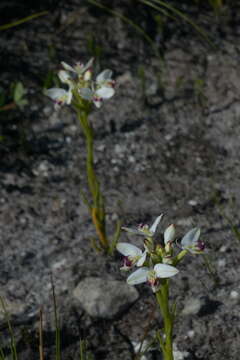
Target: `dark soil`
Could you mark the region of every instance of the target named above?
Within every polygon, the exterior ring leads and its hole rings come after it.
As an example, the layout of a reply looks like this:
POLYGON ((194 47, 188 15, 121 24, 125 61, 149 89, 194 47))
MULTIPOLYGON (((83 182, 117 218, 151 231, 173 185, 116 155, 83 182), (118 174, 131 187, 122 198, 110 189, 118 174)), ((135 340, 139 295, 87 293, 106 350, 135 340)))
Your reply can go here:
MULTIPOLYGON (((0 112, 0 126, 2 139, 0 145, 0 244, 1 248, 0 273, 1 294, 9 305, 20 359, 38 359, 38 327, 40 306, 44 313, 44 348, 47 359, 53 359, 55 352, 54 316, 51 283, 52 273, 61 321, 62 345, 62 359, 79 359, 79 338, 87 339, 89 348, 97 360, 133 360, 132 341, 139 342, 147 328, 149 338, 161 324, 154 302, 154 298, 147 286, 139 286, 140 298, 127 312, 112 321, 92 319, 74 301, 72 293, 79 281, 88 275, 104 277, 110 274, 113 278, 125 280, 125 275, 120 274, 120 256, 109 258, 99 255, 92 249, 90 239, 96 235, 88 213, 80 197, 80 190, 87 194, 85 171, 85 147, 84 138, 74 112, 68 106, 56 113, 50 100, 43 95, 43 86, 54 70, 58 70, 60 62, 86 61, 93 55, 100 69, 112 68, 117 84, 116 95, 90 116, 95 132, 96 167, 107 203, 109 235, 113 233, 116 220, 121 219, 126 226, 144 222, 150 223, 162 212, 166 213, 163 228, 173 222, 177 224, 179 236, 194 226, 200 226, 214 274, 210 274, 202 256, 189 256, 181 267, 179 275, 172 282, 172 297, 177 300, 179 315, 176 321, 175 346, 190 360, 238 360, 240 355, 239 309, 240 301, 240 243, 232 231, 229 218, 238 229, 239 222, 240 192, 239 140, 240 130, 240 5, 225 6, 218 18, 206 7, 196 7, 183 2, 182 9, 192 16, 207 32, 214 46, 209 44, 190 26, 180 20, 162 19, 162 23, 153 20, 155 14, 138 3, 126 1, 105 2, 141 25, 153 39, 161 54, 161 60, 146 40, 129 25, 86 2, 72 0, 67 2, 42 2, 39 6, 27 1, 24 6, 14 2, 2 2, 0 9, 6 22, 49 8, 49 14, 17 27, 1 32, 1 86, 8 90, 12 82, 21 81, 28 90, 29 105, 22 110, 18 109, 0 112), (181 312, 192 298, 203 303, 199 312, 187 315, 181 312)), ((3 346, 7 352, 6 322, 1 314, 0 324, 3 346)), ((153 351, 147 359, 160 359, 159 353, 153 351)), ((140 239, 131 239, 136 245, 140 239)))

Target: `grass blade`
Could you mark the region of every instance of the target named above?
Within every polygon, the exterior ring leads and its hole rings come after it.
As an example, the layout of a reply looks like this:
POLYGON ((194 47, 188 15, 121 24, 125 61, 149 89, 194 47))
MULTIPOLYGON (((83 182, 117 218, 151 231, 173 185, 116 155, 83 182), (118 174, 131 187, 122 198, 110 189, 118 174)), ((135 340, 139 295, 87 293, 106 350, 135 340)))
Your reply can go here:
POLYGON ((43 313, 42 308, 40 308, 39 315, 39 358, 40 360, 44 360, 43 343, 43 313))
POLYGON ((137 24, 129 18, 123 15, 119 12, 115 10, 111 9, 95 0, 86 0, 91 4, 96 6, 115 16, 116 17, 120 18, 121 20, 129 25, 134 28, 137 32, 143 36, 143 37, 149 44, 152 48, 156 54, 156 55, 160 57, 160 55, 158 49, 158 48, 155 43, 149 35, 137 24))
POLYGON ((6 30, 8 29, 19 25, 32 20, 38 17, 43 16, 49 13, 47 12, 49 11, 41 11, 43 12, 36 13, 34 14, 21 19, 13 22, 11 23, 5 24, 0 26, 0 31, 2 30, 6 30))
POLYGON ((61 344, 60 329, 60 325, 57 310, 57 304, 56 300, 55 289, 53 280, 53 276, 51 274, 51 279, 52 291, 54 308, 54 312, 55 328, 56 328, 55 333, 55 344, 56 352, 55 359, 57 360, 61 360, 61 344))
POLYGON ((213 43, 209 38, 208 34, 199 26, 188 16, 181 11, 167 3, 167 2, 159 0, 138 0, 142 3, 158 11, 162 12, 162 7, 167 9, 168 10, 172 13, 176 15, 183 20, 191 25, 212 47, 216 47, 213 43))
POLYGON ((17 354, 16 343, 14 333, 11 325, 10 318, 9 314, 6 308, 3 298, 0 295, 0 302, 4 313, 5 319, 7 323, 8 327, 8 329, 10 336, 11 340, 10 345, 11 350, 12 360, 17 360, 17 354))

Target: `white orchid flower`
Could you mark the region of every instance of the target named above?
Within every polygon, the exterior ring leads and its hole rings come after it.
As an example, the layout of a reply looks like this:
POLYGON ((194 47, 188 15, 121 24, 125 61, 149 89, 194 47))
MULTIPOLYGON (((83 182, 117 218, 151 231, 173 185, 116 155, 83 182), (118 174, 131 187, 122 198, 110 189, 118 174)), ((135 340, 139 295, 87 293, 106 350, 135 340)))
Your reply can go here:
POLYGON ((108 99, 112 97, 115 93, 114 86, 115 86, 115 82, 112 78, 112 71, 108 69, 106 69, 99 74, 96 79, 96 83, 95 100, 94 102, 97 107, 99 107, 99 100, 101 104, 101 99, 108 99))
POLYGON ((100 108, 104 100, 110 99, 115 93, 114 87, 115 83, 115 81, 111 79, 112 75, 112 71, 107 69, 103 71, 97 76, 95 84, 94 85, 93 83, 91 88, 80 88, 79 91, 80 96, 84 99, 94 103, 97 108, 100 108))
POLYGON ((72 100, 72 92, 70 88, 68 91, 67 91, 61 88, 52 88, 45 91, 45 94, 53 100, 55 104, 55 108, 57 109, 63 105, 66 104, 70 104, 72 100))
POLYGON ((79 78, 82 78, 87 81, 91 79, 91 71, 90 69, 93 63, 94 59, 92 57, 85 65, 82 63, 78 62, 73 66, 71 66, 64 62, 61 62, 61 63, 63 67, 66 71, 71 72, 78 75, 79 78))
POLYGON ((130 233, 147 237, 153 237, 156 232, 158 226, 163 216, 163 214, 161 214, 161 215, 157 217, 151 227, 149 229, 149 226, 145 224, 140 224, 137 229, 130 228, 126 227, 122 227, 122 229, 130 233))
POLYGON ((113 79, 112 81, 112 76, 113 72, 111 70, 107 69, 105 70, 104 70, 97 76, 96 81, 97 88, 108 88, 112 89, 114 95, 114 91, 113 89, 115 85, 115 81, 113 79))
POLYGON ((151 269, 147 267, 143 267, 137 270, 130 275, 127 279, 127 283, 130 285, 136 285, 142 283, 147 282, 151 285, 153 292, 155 292, 159 290, 160 284, 160 279, 163 278, 169 278, 175 276, 179 271, 179 270, 172 266, 167 264, 165 264, 159 263, 161 264, 156 264, 153 269, 151 269))
POLYGON ((116 247, 119 252, 123 255, 124 255, 124 263, 122 268, 121 266, 121 270, 128 270, 134 266, 134 265, 138 266, 138 267, 143 265, 146 259, 147 252, 146 248, 144 252, 140 249, 134 245, 127 243, 123 242, 119 242, 116 247))
POLYGON ((202 253, 205 247, 205 246, 204 242, 199 239, 200 235, 200 229, 198 228, 194 228, 187 232, 187 234, 182 238, 181 242, 181 246, 184 250, 188 250, 189 252, 193 254, 197 254, 202 253))
POLYGON ((88 88, 80 88, 79 91, 80 96, 84 99, 94 103, 97 108, 100 108, 102 104, 103 100, 105 100, 110 98, 115 94, 114 89, 113 89, 109 87, 101 87, 97 89, 96 90, 88 88))

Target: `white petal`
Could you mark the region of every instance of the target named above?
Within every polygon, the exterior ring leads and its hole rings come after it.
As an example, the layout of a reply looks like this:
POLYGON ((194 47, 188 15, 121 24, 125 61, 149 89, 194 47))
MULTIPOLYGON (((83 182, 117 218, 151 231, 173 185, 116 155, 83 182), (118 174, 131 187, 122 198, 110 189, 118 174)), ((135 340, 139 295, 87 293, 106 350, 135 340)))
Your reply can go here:
POLYGON ((80 88, 79 91, 80 96, 84 99, 87 100, 91 101, 93 98, 93 93, 91 89, 87 88, 80 88))
POLYGON ((130 228, 126 227, 122 227, 122 229, 130 233, 130 234, 134 234, 139 235, 146 237, 147 235, 145 234, 147 233, 141 230, 130 228))
POLYGON ((61 82, 66 83, 70 82, 68 81, 71 80, 71 77, 68 72, 64 70, 60 70, 58 73, 58 76, 61 81, 61 82))
POLYGON ((125 256, 142 256, 142 251, 137 247, 129 243, 121 242, 119 242, 116 247, 119 252, 125 256))
POLYGON ((156 273, 157 277, 162 278, 168 278, 173 276, 177 274, 179 271, 178 269, 170 265, 164 264, 157 264, 154 266, 154 270, 156 273))
POLYGON ((175 227, 173 224, 169 226, 168 227, 165 231, 164 234, 164 242, 166 246, 168 244, 166 243, 172 242, 174 240, 176 231, 175 232, 175 227))
POLYGON ((70 105, 69 104, 71 103, 73 95, 72 96, 72 92, 73 91, 69 90, 66 95, 67 95, 66 100, 66 104, 70 105))
POLYGON ((109 87, 103 86, 97 90, 96 93, 97 96, 104 99, 108 99, 112 97, 114 95, 115 91, 112 87, 109 87))
POLYGON ((127 283, 130 285, 134 285, 142 283, 147 281, 148 274, 149 272, 149 268, 145 267, 144 267, 142 268, 141 268, 132 273, 127 279, 127 283))
POLYGON ((159 223, 160 223, 161 220, 163 216, 163 214, 159 215, 161 216, 158 216, 150 228, 149 231, 153 234, 155 233, 159 223))
POLYGON ((65 70, 70 71, 75 73, 76 72, 74 68, 66 63, 65 62, 61 62, 62 65, 65 70))
POLYGON ((87 65, 84 65, 82 69, 82 73, 83 73, 91 67, 93 63, 94 59, 95 58, 91 58, 86 64, 87 65))
POLYGON ((107 69, 103 71, 97 76, 96 81, 98 83, 107 82, 105 81, 111 80, 112 75, 112 71, 108 69, 107 69))
POLYGON ((184 247, 188 247, 193 245, 197 243, 200 236, 200 229, 198 228, 194 228, 187 232, 187 234, 182 238, 181 243, 181 245, 184 247))
POLYGON ((59 88, 52 88, 47 90, 46 89, 45 94, 48 96, 52 99, 55 100, 57 100, 66 96, 67 95, 67 91, 63 89, 59 88))
POLYGON ((144 263, 146 259, 147 254, 146 250, 142 255, 140 259, 137 261, 136 265, 139 267, 141 267, 144 263))
POLYGON ((83 77, 84 81, 90 81, 92 77, 92 71, 91 70, 87 70, 84 74, 83 77))

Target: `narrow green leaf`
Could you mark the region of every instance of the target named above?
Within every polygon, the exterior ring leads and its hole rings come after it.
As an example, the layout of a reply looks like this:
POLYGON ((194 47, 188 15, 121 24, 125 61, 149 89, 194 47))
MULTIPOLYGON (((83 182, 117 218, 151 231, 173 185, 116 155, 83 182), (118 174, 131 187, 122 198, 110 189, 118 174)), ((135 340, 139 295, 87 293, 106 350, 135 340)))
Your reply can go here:
POLYGON ((43 12, 36 13, 32 15, 25 17, 19 20, 15 21, 11 23, 5 24, 0 26, 0 31, 2 30, 6 30, 8 29, 19 25, 32 20, 38 17, 43 16, 49 13, 47 12, 49 11, 41 11, 43 12))

